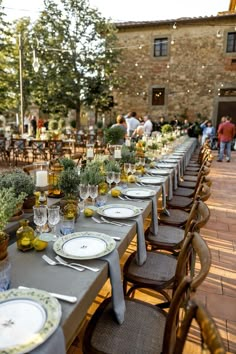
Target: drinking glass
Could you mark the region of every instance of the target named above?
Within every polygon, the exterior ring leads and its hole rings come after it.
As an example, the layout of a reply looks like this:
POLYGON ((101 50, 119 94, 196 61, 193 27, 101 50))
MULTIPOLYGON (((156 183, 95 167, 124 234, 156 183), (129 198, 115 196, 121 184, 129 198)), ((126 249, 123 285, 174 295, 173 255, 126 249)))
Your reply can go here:
POLYGON ((34 219, 34 223, 39 227, 39 231, 40 235, 41 235, 43 227, 46 224, 47 220, 47 206, 45 205, 40 205, 38 206, 33 206, 34 219))
POLYGON ((92 205, 95 205, 95 199, 97 198, 98 194, 98 185, 89 185, 89 195, 92 199, 92 205))
POLYGON ((145 158, 141 158, 139 159, 141 166, 143 166, 144 168, 145 164, 145 158))
POLYGON ((109 189, 111 189, 111 185, 114 181, 114 172, 112 171, 108 171, 110 172, 107 172, 106 176, 106 180, 109 185, 109 189))
POLYGON ((86 200, 89 196, 89 190, 88 185, 82 184, 79 185, 79 191, 80 197, 83 201, 82 208, 83 210, 85 206, 85 202, 86 200))
POLYGON ((61 230, 60 231, 62 235, 67 235, 73 233, 75 229, 75 218, 68 218, 67 216, 63 215, 62 218, 61 226, 61 230))
POLYGON ((128 176, 129 172, 131 172, 131 164, 129 163, 124 163, 124 170, 125 174, 127 174, 128 176))
POLYGON ((117 187, 119 183, 120 182, 120 178, 121 174, 118 172, 114 172, 114 181, 116 184, 117 187))
POLYGON ((130 164, 130 170, 131 174, 135 174, 136 172, 136 164, 130 164))
POLYGON ((56 225, 60 222, 60 206, 51 206, 49 207, 48 208, 48 221, 50 225, 51 227, 52 225, 52 233, 55 234, 56 225))

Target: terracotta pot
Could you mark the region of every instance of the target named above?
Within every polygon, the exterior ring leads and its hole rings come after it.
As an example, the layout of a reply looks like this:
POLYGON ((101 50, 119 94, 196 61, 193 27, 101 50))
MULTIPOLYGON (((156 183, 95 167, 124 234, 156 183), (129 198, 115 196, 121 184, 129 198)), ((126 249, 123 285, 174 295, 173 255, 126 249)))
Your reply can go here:
POLYGON ((36 197, 35 196, 31 196, 24 200, 23 207, 23 209, 25 213, 31 213, 33 211, 33 207, 35 204, 36 197))
POLYGON ((8 251, 9 235, 6 233, 2 231, 0 233, 0 260, 2 260, 6 258, 7 256, 8 251))

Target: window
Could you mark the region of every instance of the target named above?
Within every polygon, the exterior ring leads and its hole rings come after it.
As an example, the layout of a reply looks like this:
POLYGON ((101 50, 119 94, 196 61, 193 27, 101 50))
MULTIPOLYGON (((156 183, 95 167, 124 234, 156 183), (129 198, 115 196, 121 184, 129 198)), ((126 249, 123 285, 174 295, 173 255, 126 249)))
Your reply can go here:
POLYGON ((227 45, 226 52, 231 53, 236 52, 236 32, 229 32, 227 35, 227 45))
POLYGON ((165 88, 153 88, 152 91, 152 105, 159 106, 165 105, 165 88))
POLYGON ((154 57, 166 57, 168 54, 168 38, 156 38, 158 39, 154 39, 154 57))

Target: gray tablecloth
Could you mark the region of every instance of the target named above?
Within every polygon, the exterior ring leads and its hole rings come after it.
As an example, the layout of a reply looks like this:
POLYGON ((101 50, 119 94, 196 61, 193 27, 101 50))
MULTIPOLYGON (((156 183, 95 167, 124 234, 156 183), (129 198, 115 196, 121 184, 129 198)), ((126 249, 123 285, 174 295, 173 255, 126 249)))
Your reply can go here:
POLYGON ((36 354, 65 354, 66 352, 64 336, 62 329, 59 327, 54 334, 47 339, 48 340, 36 348, 32 351, 29 353, 36 354))

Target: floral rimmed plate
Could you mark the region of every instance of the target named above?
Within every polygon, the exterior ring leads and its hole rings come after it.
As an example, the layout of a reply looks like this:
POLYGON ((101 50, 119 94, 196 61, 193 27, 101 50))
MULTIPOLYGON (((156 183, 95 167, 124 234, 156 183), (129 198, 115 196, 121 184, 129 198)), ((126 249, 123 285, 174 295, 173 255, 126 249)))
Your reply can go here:
POLYGON ((131 205, 123 205, 119 204, 115 205, 109 204, 111 205, 106 205, 97 209, 97 213, 102 216, 111 218, 116 219, 124 219, 134 217, 142 213, 142 211, 141 209, 131 205))
POLYGON ((52 335, 59 325, 61 317, 61 308, 60 303, 47 292, 32 288, 30 289, 13 289, 0 293, 0 352, 10 354, 19 354, 28 352, 37 347, 48 339, 52 335))
POLYGON ((157 192, 151 189, 145 188, 141 188, 141 187, 139 188, 130 188, 123 190, 122 189, 122 194, 128 197, 133 198, 147 198, 155 195, 156 193, 157 192))
POLYGON ((165 178, 159 177, 151 177, 147 176, 149 177, 140 177, 138 181, 144 184, 148 184, 159 185, 165 182, 165 178))
POLYGON ((110 253, 114 250, 116 246, 116 242, 109 236, 105 234, 91 231, 84 232, 78 232, 68 235, 61 237, 54 243, 53 248, 56 253, 61 256, 65 258, 80 260, 84 260, 93 259, 99 258, 110 253))
POLYGON ((166 169, 157 168, 159 169, 149 169, 148 172, 154 175, 161 175, 166 176, 170 175, 171 171, 170 173, 170 170, 166 169))

